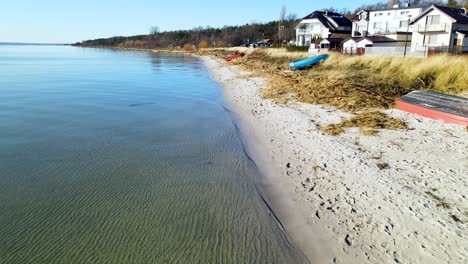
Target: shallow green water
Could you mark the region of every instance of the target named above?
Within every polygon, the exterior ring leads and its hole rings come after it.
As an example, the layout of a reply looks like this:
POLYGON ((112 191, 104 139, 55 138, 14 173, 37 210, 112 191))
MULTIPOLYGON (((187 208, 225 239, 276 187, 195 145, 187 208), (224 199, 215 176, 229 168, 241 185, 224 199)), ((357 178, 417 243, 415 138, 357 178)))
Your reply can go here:
POLYGON ((302 255, 296 251, 270 215, 255 187, 256 168, 244 152, 234 124, 225 108, 220 87, 210 79, 208 71, 198 59, 179 55, 52 46, 5 46, 0 46, 0 263, 294 263, 303 261, 302 255))

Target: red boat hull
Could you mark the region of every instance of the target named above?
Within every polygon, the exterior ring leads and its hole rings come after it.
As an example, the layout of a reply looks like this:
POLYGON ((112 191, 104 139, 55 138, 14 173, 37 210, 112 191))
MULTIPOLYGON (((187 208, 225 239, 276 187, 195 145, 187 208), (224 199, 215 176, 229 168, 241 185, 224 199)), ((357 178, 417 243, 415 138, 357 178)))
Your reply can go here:
POLYGON ((233 55, 226 58, 225 61, 229 62, 237 58, 244 56, 244 54, 242 53, 237 53, 233 55))
POLYGON ((416 114, 429 118, 437 120, 441 120, 447 123, 459 124, 460 125, 468 126, 468 118, 461 116, 443 112, 408 103, 398 99, 396 106, 397 109, 416 114))

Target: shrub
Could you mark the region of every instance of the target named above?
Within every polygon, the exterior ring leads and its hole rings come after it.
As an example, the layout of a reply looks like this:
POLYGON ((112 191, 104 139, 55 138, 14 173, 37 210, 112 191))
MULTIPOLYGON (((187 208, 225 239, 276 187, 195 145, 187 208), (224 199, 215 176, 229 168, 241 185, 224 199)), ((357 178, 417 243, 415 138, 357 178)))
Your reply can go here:
POLYGON ((193 49, 193 45, 188 43, 186 44, 184 44, 183 49, 186 51, 192 51, 193 49))
POLYGON ((209 43, 207 41, 203 40, 199 43, 198 48, 200 49, 204 49, 209 47, 209 43))

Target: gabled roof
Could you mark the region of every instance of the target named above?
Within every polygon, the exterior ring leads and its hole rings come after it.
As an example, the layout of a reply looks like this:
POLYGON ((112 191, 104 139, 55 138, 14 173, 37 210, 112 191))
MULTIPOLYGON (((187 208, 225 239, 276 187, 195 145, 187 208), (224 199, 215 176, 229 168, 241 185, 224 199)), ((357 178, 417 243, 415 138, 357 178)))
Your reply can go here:
POLYGON ((341 43, 347 42, 349 40, 354 40, 352 41, 357 42, 363 38, 361 37, 350 37, 348 38, 347 38, 341 41, 341 43))
POLYGON ((363 37, 359 40, 356 42, 359 42, 365 39, 366 39, 374 43, 382 43, 393 42, 397 42, 397 40, 393 39, 383 36, 366 36, 368 37, 363 37))
POLYGON ((361 13, 369 13, 369 10, 366 10, 364 9, 359 11, 352 17, 351 21, 357 21, 361 20, 359 18, 361 13))
POLYGON ((421 14, 413 19, 409 24, 413 24, 421 18, 425 16, 426 14, 434 9, 436 9, 445 14, 454 20, 455 23, 468 24, 468 15, 466 15, 464 10, 460 8, 454 8, 443 6, 436 5, 432 5, 421 13, 421 14))
POLYGON ((317 19, 325 26, 330 29, 335 30, 339 27, 352 27, 352 22, 341 14, 333 12, 321 11, 314 11, 314 12, 310 14, 303 18, 303 20, 308 19, 317 19))
POLYGON ((334 43, 340 43, 345 39, 341 38, 326 38, 321 41, 326 41, 331 44, 334 43))
POLYGON ((350 37, 340 42, 343 43, 349 40, 352 40, 357 43, 365 39, 373 43, 385 43, 394 42, 398 42, 397 40, 393 39, 383 36, 369 36, 365 37, 350 37))

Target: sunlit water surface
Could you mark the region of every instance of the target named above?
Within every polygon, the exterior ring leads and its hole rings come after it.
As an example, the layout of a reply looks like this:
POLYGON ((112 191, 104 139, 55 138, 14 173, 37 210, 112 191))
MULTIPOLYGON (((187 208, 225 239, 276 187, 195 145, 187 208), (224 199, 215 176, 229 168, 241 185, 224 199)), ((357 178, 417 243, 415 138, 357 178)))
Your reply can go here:
POLYGON ((294 263, 303 261, 302 254, 296 251, 270 215, 255 186, 256 168, 245 154, 235 126, 225 108, 221 88, 210 79, 208 71, 199 59, 182 55, 53 46, 19 46, 1 45, 0 50, 0 263, 294 263))

